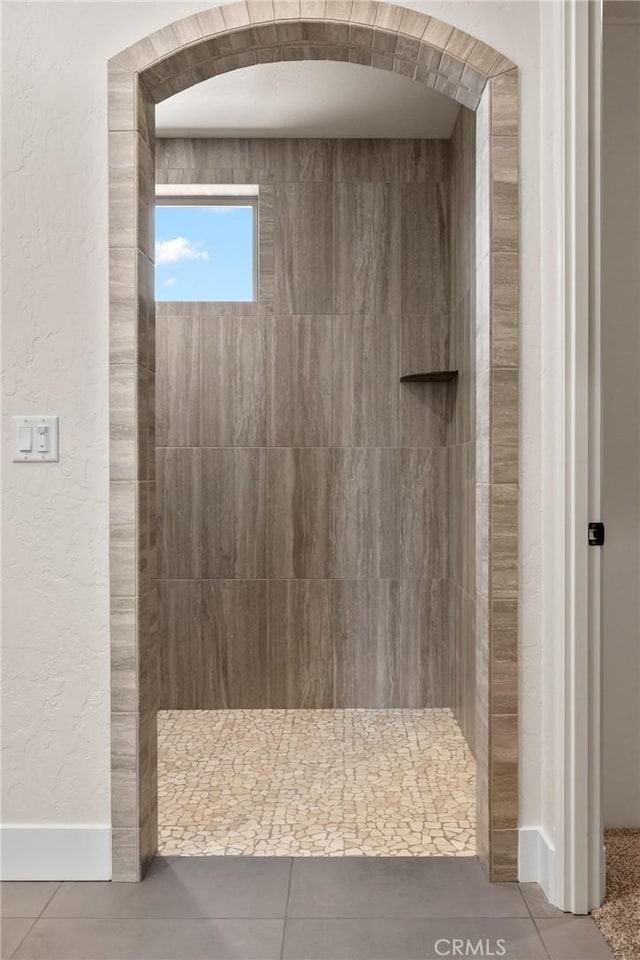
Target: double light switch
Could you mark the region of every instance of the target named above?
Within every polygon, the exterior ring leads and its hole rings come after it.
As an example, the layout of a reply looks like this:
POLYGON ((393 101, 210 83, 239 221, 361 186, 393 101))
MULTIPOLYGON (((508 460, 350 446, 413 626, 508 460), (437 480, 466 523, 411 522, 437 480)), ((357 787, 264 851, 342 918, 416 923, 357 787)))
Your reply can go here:
POLYGON ((54 416, 43 417, 37 416, 13 417, 15 432, 14 462, 49 462, 58 460, 58 418, 54 416))

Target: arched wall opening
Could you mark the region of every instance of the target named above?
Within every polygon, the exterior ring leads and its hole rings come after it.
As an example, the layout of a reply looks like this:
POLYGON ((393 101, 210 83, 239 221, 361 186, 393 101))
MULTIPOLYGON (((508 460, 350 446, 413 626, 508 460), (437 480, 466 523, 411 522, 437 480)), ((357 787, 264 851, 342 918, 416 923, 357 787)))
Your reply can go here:
POLYGON ((139 880, 155 854, 157 839, 157 701, 158 697, 155 448, 155 321, 153 245, 153 212, 155 200, 155 104, 201 81, 226 72, 264 62, 301 59, 342 60, 400 73, 450 96, 476 115, 475 406, 476 410, 475 547, 475 611, 477 811, 478 852, 492 880, 517 879, 517 605, 518 473, 518 74, 515 65, 488 45, 434 18, 393 4, 334 0, 259 0, 217 7, 167 26, 117 56, 109 64, 110 324, 112 771, 113 880, 139 880))

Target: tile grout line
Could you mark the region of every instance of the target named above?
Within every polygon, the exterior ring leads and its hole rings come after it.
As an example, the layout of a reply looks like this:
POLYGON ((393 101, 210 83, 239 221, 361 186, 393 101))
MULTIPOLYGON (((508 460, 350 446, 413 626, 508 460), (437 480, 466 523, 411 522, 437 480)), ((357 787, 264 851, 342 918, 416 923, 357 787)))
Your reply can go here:
POLYGON ((280 955, 280 960, 283 960, 284 954, 286 931, 288 914, 288 910, 291 890, 294 866, 294 858, 291 857, 286 899, 285 898, 285 903, 283 921, 282 937, 280 955))
MULTIPOLYGON (((34 918, 22 918, 32 920, 30 925, 21 939, 16 946, 14 950, 11 955, 11 958, 15 957, 20 948, 23 944, 39 920, 41 916, 34 918)), ((2 918, 5 919, 19 919, 17 918, 2 918)))
POLYGON ((536 933, 548 960, 553 960, 543 939, 528 901, 524 894, 521 884, 517 883, 518 890, 523 901, 536 933))
POLYGON ((547 956, 548 960, 554 960, 538 926, 537 919, 540 919, 532 916, 531 914, 531 918, 538 937, 547 956))
POLYGON ((51 903, 57 894, 61 889, 64 881, 58 881, 57 885, 51 895, 43 906, 40 912, 36 918, 36 920, 42 918, 45 911, 51 903))

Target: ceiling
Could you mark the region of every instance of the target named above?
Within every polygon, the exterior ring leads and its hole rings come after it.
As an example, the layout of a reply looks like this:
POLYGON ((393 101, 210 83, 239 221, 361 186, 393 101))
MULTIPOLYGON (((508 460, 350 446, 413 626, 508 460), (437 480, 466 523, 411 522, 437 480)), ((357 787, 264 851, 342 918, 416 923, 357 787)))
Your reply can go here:
POLYGON ((159 137, 315 137, 450 138, 460 107, 454 101, 422 84, 393 73, 356 64, 328 61, 293 61, 261 64, 230 72, 195 85, 158 105, 156 109, 156 130, 159 137))

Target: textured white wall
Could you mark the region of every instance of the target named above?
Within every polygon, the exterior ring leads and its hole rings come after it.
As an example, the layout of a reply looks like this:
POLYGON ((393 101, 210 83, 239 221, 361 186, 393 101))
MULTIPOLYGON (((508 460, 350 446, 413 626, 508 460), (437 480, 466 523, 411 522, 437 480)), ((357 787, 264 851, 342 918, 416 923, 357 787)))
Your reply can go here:
MULTIPOLYGON (((6 823, 107 823, 109 819, 109 704, 107 514, 107 227, 106 62, 108 57, 167 22, 211 5, 204 3, 134 3, 105 0, 99 3, 3 3, 4 274, 5 282, 3 366, 7 371, 5 413, 58 413, 61 419, 61 463, 28 467, 10 463, 11 441, 7 422, 4 431, 4 564, 3 711, 5 747, 2 820, 6 823)), ((522 296, 522 464, 521 571, 522 823, 538 824, 540 798, 540 503, 540 294, 537 265, 540 260, 540 217, 538 182, 541 148, 550 132, 540 124, 538 2, 443 2, 407 4, 450 22, 493 45, 519 65, 522 73, 522 255, 525 278, 522 296)))
POLYGON ((604 754, 604 813, 606 826, 640 827, 640 561, 640 111, 640 15, 635 25, 606 23, 604 33, 603 306, 603 515, 608 532, 603 554, 604 754))

